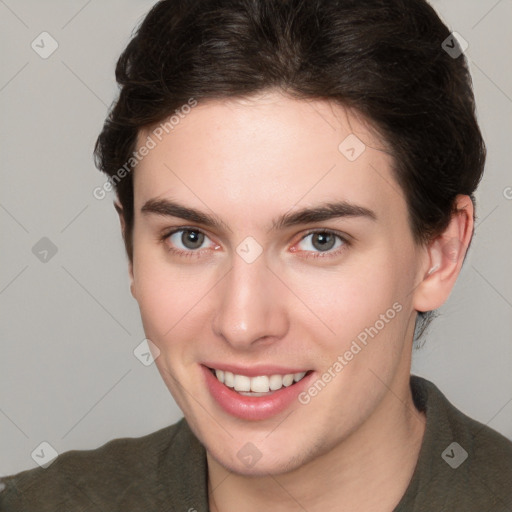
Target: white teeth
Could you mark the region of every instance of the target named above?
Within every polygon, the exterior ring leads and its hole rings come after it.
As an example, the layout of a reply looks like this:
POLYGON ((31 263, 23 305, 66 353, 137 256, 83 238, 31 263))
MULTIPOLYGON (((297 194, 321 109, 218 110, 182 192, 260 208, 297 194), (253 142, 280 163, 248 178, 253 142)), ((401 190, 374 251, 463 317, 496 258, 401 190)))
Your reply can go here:
POLYGON ((256 392, 262 392, 264 393, 269 391, 269 377, 265 376, 259 376, 251 378, 251 391, 256 392))
POLYGON ((233 373, 226 371, 224 373, 224 384, 229 387, 233 388, 234 386, 234 377, 233 373))
POLYGON ((294 376, 294 381, 297 382, 299 381, 305 376, 306 372, 302 372, 298 373, 295 373, 294 376))
POLYGON ((243 375, 235 375, 234 378, 234 389, 237 391, 242 391, 247 392, 251 390, 251 378, 243 375))
POLYGON ((307 373, 303 372, 282 375, 276 374, 269 376, 264 376, 249 377, 244 375, 234 374, 228 371, 214 370, 217 379, 228 387, 232 388, 244 395, 253 396, 257 396, 281 389, 283 387, 289 387, 295 382, 299 382, 307 373))
POLYGON ((293 384, 294 380, 294 374, 287 374, 283 376, 283 385, 286 387, 288 387, 293 384))
POLYGON ((269 384, 270 390, 278 390, 282 388, 283 386, 283 379, 281 375, 272 375, 269 380, 269 384))

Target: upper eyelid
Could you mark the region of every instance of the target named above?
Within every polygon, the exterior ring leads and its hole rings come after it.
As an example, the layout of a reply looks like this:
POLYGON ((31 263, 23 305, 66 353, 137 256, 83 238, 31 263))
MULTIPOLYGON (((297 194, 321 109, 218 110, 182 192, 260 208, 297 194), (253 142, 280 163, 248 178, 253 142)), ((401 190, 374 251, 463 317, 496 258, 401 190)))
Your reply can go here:
POLYGON ((333 229, 325 228, 312 228, 306 232, 303 236, 303 238, 311 234, 320 233, 326 233, 333 234, 336 236, 338 236, 343 239, 348 239, 349 237, 348 235, 333 229))

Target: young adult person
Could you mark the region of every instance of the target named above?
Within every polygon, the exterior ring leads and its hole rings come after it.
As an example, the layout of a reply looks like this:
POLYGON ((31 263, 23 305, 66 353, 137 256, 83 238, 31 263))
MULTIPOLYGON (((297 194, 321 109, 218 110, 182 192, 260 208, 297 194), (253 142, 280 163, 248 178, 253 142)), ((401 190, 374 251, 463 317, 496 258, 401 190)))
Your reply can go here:
POLYGON ((139 439, 117 439, 96 450, 66 452, 48 466, 3 479, 1 511, 149 510, 244 512, 267 510, 290 511, 512 511, 512 442, 457 410, 433 383, 410 374, 413 340, 432 313, 446 301, 459 274, 474 231, 474 193, 484 168, 485 149, 476 120, 470 78, 463 54, 445 51, 459 44, 424 0, 192 0, 165 0, 155 5, 118 61, 116 76, 122 90, 96 143, 98 165, 116 185, 118 211, 129 261, 131 285, 159 372, 185 417, 178 423, 139 439))

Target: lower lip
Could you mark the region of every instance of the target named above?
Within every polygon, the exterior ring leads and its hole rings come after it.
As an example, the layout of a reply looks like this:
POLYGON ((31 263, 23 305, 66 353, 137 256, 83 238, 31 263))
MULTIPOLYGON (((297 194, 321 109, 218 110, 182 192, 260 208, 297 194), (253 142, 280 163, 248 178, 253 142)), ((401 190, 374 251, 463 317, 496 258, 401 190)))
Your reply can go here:
POLYGON ((220 382, 212 373, 210 369, 202 365, 202 369, 205 376, 207 386, 211 394, 223 410, 231 415, 244 420, 261 421, 272 417, 286 410, 293 402, 297 400, 298 395, 307 387, 307 382, 311 379, 313 372, 306 376, 300 381, 288 387, 284 387, 266 396, 257 397, 245 396, 238 393, 220 382))

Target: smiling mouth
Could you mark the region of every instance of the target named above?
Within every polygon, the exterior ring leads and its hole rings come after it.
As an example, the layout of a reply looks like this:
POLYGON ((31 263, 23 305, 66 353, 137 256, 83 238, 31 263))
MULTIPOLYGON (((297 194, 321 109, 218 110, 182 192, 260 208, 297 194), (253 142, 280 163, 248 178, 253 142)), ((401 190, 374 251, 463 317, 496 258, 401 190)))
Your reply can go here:
POLYGON ((283 388, 292 386, 300 381, 306 376, 310 374, 312 370, 298 373, 281 374, 263 375, 252 377, 212 368, 208 368, 213 375, 223 384, 227 387, 243 396, 249 396, 253 397, 266 396, 270 395, 283 388))

